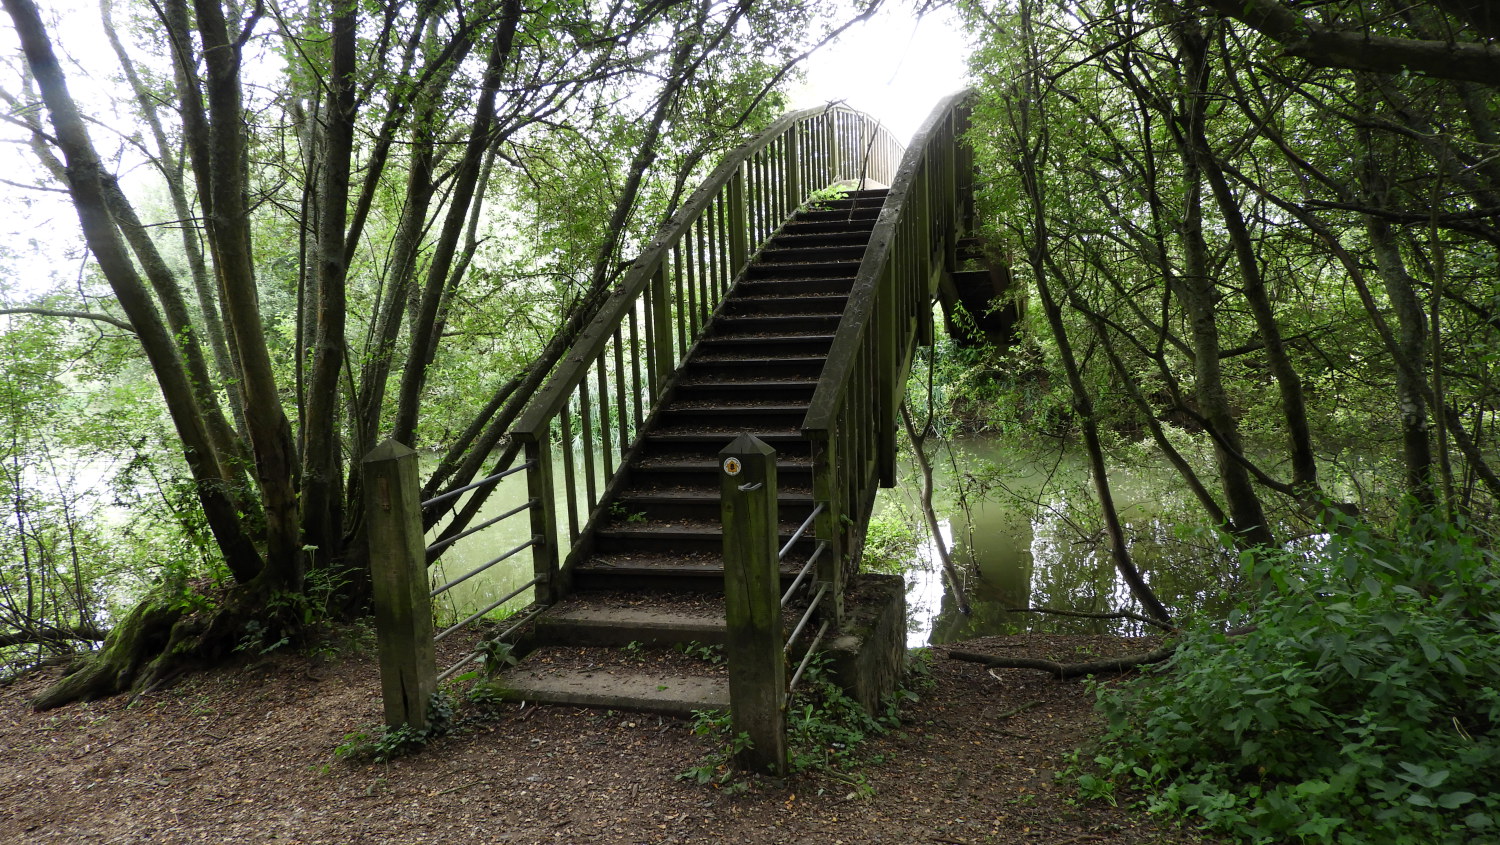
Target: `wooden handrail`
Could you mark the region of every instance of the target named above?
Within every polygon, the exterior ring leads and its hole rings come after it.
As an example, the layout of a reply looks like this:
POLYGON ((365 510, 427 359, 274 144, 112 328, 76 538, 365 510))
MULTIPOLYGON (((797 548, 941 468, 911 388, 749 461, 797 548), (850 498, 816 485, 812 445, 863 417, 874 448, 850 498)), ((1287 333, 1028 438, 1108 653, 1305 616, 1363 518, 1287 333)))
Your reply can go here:
POLYGON ((849 391, 851 370, 862 338, 868 328, 874 313, 879 280, 890 261, 897 227, 908 210, 918 172, 927 159, 934 142, 954 142, 952 138, 938 137, 937 128, 951 119, 953 112, 972 96, 973 90, 967 89, 951 95, 940 102, 919 129, 908 146, 873 230, 858 271, 843 318, 838 327, 829 355, 802 426, 803 436, 816 437, 827 431, 849 391))
POLYGON ((814 499, 824 507, 816 521, 816 538, 833 553, 820 558, 816 578, 831 589, 834 619, 842 619, 843 583, 860 556, 865 522, 873 506, 876 487, 895 484, 896 416, 904 392, 906 375, 918 338, 932 336, 931 303, 942 275, 952 270, 955 241, 963 234, 972 211, 972 166, 959 138, 967 121, 971 90, 950 95, 937 106, 907 148, 878 217, 800 432, 812 443, 814 499))
POLYGON ((751 157, 798 124, 823 115, 845 113, 876 122, 861 113, 843 106, 820 106, 789 113, 776 120, 762 133, 733 151, 689 197, 632 264, 591 323, 574 344, 573 349, 512 430, 513 435, 533 437, 554 418, 567 397, 585 376, 586 364, 602 351, 613 330, 620 325, 628 307, 648 285, 671 250, 751 157))
POLYGON ((561 458, 556 480, 541 471, 528 472, 529 496, 542 503, 533 513, 533 534, 553 533, 533 547, 536 569, 543 578, 537 600, 552 601, 568 593, 572 567, 589 552, 593 527, 606 518, 603 509, 621 482, 616 470, 632 461, 678 367, 716 315, 728 292, 760 250, 813 190, 851 179, 890 184, 902 147, 876 120, 844 106, 827 106, 790 113, 728 155, 683 204, 620 279, 510 433, 537 466, 550 469, 553 453, 561 458))

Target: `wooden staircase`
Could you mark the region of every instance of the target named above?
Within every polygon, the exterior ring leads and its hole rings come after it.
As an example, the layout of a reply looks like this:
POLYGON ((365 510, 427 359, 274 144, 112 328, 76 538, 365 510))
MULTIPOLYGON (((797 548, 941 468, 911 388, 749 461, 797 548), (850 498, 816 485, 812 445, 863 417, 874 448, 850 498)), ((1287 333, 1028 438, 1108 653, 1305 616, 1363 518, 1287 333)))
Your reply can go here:
MULTIPOLYGON (((569 597, 544 611, 521 649, 528 658, 502 676, 496 688, 514 700, 677 713, 728 706, 727 678, 719 666, 680 657, 644 660, 642 649, 676 645, 711 646, 724 640, 723 579, 719 452, 739 433, 752 433, 778 450, 778 499, 781 543, 786 543, 813 510, 811 446, 800 431, 886 192, 865 189, 796 213, 765 246, 732 288, 668 386, 662 403, 646 423, 638 452, 620 469, 613 495, 602 500, 607 518, 594 528, 589 555, 573 567, 569 597)), ((800 539, 782 562, 783 584, 790 582, 814 548, 811 537, 800 539)))

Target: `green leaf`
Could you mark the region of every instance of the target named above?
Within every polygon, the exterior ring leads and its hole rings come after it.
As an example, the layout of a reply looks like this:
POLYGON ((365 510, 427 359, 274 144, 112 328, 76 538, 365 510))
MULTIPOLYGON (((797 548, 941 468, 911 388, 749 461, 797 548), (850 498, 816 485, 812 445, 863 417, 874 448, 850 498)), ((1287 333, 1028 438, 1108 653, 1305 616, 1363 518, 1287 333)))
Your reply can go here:
POLYGON ((1474 800, 1477 796, 1473 793, 1465 791, 1456 791, 1442 794, 1438 799, 1437 803, 1442 807, 1448 809, 1454 809, 1474 800))

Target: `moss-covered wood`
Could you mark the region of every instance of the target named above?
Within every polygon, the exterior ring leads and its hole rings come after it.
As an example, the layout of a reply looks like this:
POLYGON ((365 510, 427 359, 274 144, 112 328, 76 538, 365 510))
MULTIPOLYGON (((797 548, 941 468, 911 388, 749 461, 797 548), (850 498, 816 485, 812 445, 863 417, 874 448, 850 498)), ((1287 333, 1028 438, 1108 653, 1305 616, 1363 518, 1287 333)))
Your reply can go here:
POLYGON ((742 434, 720 453, 727 638, 726 655, 729 669, 732 729, 736 735, 747 734, 752 744, 738 755, 738 763, 748 770, 783 775, 787 759, 784 705, 786 682, 781 621, 778 556, 776 456, 773 447, 750 435, 742 434))

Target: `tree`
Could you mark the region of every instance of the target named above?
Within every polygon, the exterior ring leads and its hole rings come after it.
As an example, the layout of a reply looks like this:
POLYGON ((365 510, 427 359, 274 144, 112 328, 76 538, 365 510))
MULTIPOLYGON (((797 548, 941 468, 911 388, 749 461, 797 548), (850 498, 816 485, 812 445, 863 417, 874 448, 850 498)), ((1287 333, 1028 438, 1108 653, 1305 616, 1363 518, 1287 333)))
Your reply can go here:
POLYGON ((41 707, 155 682, 196 661, 216 660, 253 630, 273 639, 298 635, 309 575, 340 585, 348 607, 359 607, 364 583, 356 459, 386 431, 406 443, 435 442, 424 428, 434 369, 470 355, 495 354, 518 363, 455 412, 469 418, 428 420, 435 429, 456 430, 429 487, 468 484, 614 279, 623 253, 668 215, 703 162, 770 118, 784 74, 829 27, 823 7, 808 6, 782 21, 776 8, 703 2, 600 6, 570 2, 531 9, 511 0, 468 6, 398 2, 373 10, 355 4, 297 10, 180 0, 140 8, 152 51, 131 50, 107 0, 102 18, 145 129, 138 145, 165 182, 181 244, 160 243, 99 152, 93 128, 68 87, 54 37, 33 0, 4 0, 25 58, 16 102, 34 149, 66 186, 92 256, 148 360, 229 578, 211 613, 149 598, 119 623, 103 651, 39 700, 41 707), (540 214, 571 213, 576 228, 507 259, 483 254, 492 196, 533 197, 540 214), (503 300, 549 304, 522 309, 538 330, 503 347, 453 330, 474 319, 460 303, 499 286, 503 300), (547 170, 560 161, 584 168, 591 183, 607 186, 593 208, 565 210, 557 199, 573 190, 547 170), (592 244, 585 274, 568 268, 581 240, 592 244), (183 290, 195 292, 197 314, 188 309, 183 290))

